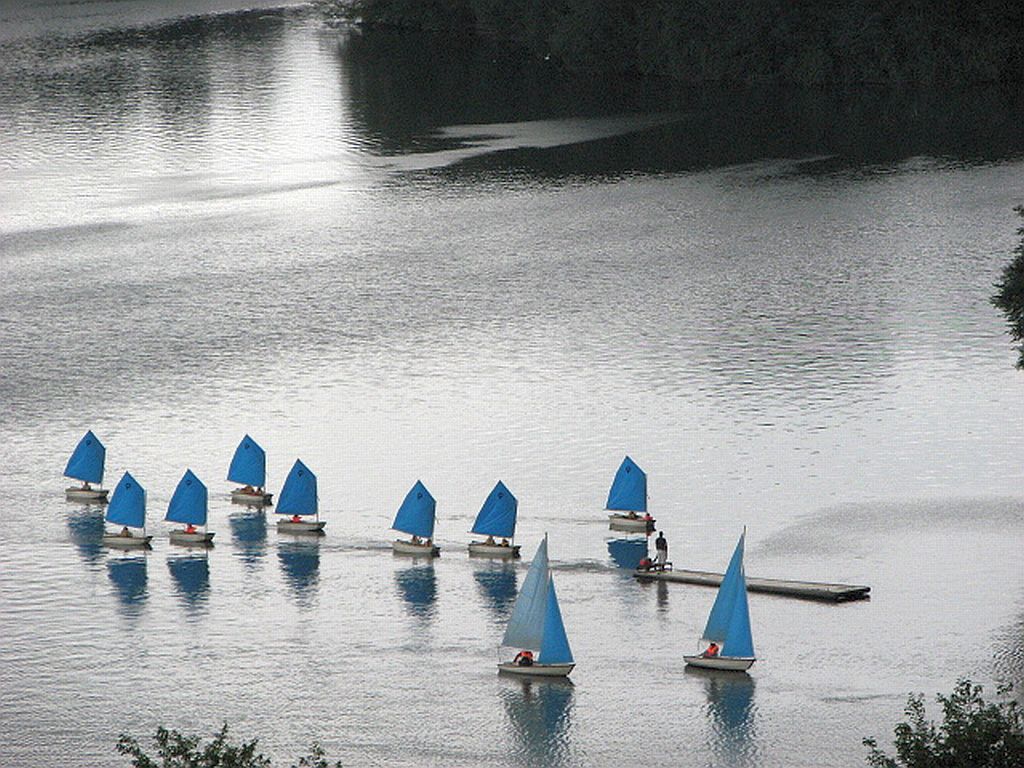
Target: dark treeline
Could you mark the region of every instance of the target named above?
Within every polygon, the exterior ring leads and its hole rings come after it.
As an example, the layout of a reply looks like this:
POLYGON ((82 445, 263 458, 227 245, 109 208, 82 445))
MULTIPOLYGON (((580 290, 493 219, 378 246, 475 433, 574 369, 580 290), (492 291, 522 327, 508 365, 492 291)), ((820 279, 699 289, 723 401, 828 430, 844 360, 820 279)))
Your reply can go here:
POLYGON ((504 39, 540 57, 548 57, 573 70, 602 71, 664 77, 687 83, 772 81, 794 83, 907 83, 938 84, 1018 81, 1024 67, 1024 3, 1014 0, 762 0, 326 0, 340 14, 369 26, 393 26, 452 32, 481 33, 504 39))

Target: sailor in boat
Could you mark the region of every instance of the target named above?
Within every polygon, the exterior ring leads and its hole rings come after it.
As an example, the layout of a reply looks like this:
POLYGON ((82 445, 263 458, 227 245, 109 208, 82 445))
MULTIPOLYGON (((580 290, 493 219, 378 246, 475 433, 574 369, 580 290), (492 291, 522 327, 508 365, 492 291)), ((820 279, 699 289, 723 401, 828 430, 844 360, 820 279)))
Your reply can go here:
POLYGON ((655 541, 656 553, 655 564, 660 570, 664 570, 667 561, 668 549, 668 545, 662 531, 659 531, 659 535, 655 541))
POLYGON ((245 485, 239 490, 245 494, 254 494, 255 491, 251 485, 245 485))
POLYGON ((503 538, 501 544, 502 547, 508 547, 509 545, 509 541, 507 538, 503 538))
POLYGON ((636 511, 634 510, 631 510, 627 511, 627 518, 632 519, 638 519, 638 515, 636 511))
POLYGON ((127 526, 123 526, 121 530, 118 535, 122 537, 126 537, 130 538, 132 535, 127 526))
POLYGON ((414 545, 421 545, 422 543, 418 535, 412 533, 410 543, 414 545))
POLYGON ((484 544, 492 546, 496 545, 496 543, 492 535, 489 535, 486 540, 484 544))
POLYGON ((291 520, 292 523, 297 523, 302 522, 302 520, 301 516, 296 514, 297 515, 292 515, 291 520))
POLYGON ((188 524, 185 529, 184 532, 188 534, 191 534, 196 533, 197 529, 196 528, 193 524, 188 524))
POLYGON ((513 662, 519 666, 532 666, 534 662, 533 652, 529 650, 521 650, 514 658, 513 662))
POLYGON ((700 654, 704 658, 710 658, 717 657, 719 653, 720 648, 716 642, 712 641, 708 647, 700 654))
POLYGON ((83 481, 82 485, 81 490, 86 491, 90 491, 93 489, 88 481, 83 481))

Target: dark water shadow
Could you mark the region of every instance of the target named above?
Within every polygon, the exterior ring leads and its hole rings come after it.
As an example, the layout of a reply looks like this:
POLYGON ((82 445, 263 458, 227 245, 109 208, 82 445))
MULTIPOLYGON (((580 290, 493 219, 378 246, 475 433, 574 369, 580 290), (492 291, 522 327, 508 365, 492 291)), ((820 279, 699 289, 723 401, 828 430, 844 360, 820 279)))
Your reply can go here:
POLYGON ((243 512, 236 512, 229 515, 228 520, 235 549, 235 555, 240 558, 249 569, 261 563, 266 554, 267 546, 267 523, 264 507, 252 507, 243 512))
POLYGON ((186 556, 176 556, 167 558, 167 564, 177 594, 182 600, 183 604, 188 612, 194 614, 199 612, 207 606, 210 588, 208 557, 204 554, 197 553, 186 556))
MULTIPOLYGON (((637 173, 675 173, 747 163, 770 158, 823 158, 794 172, 810 174, 830 174, 875 163, 889 163, 919 156, 960 158, 972 162, 1014 158, 1024 153, 1024 92, 1014 86, 926 87, 901 86, 819 87, 769 86, 683 86, 664 81, 570 75, 540 61, 510 56, 483 40, 468 41, 432 34, 378 30, 342 38, 338 48, 339 70, 350 98, 352 117, 368 148, 382 155, 437 152, 461 145, 438 129, 451 126, 487 125, 628 115, 674 114, 679 119, 590 141, 569 142, 569 152, 525 144, 513 153, 480 153, 442 172, 459 176, 513 169, 534 178, 619 177, 637 173)), ((577 131, 567 124, 568 137, 577 131)))
POLYGON ((140 615, 148 596, 148 564, 146 554, 111 555, 107 562, 108 577, 112 585, 122 613, 126 616, 134 618, 140 615))
POLYGON ((310 607, 315 603, 318 596, 320 555, 319 538, 310 538, 309 540, 280 542, 278 546, 278 556, 283 576, 297 603, 302 607, 310 607))
POLYGON ((635 570, 639 563, 640 559, 648 555, 648 540, 644 537, 614 539, 607 541, 608 552, 613 563, 616 567, 631 570, 635 570))
POLYGON ((510 679, 500 692, 503 706, 511 728, 511 754, 516 763, 528 766, 558 766, 576 763, 570 738, 574 703, 574 684, 566 678, 545 680, 510 679))
POLYGON ((437 589, 436 575, 434 567, 432 563, 413 566, 396 571, 395 576, 395 582, 398 593, 409 613, 418 618, 425 619, 430 619, 434 617, 436 611, 437 589))
POLYGON ((104 557, 105 549, 102 544, 102 537, 104 530, 104 511, 102 507, 94 506, 87 506, 79 510, 69 511, 66 518, 70 539, 77 549, 86 565, 92 568, 97 568, 104 557))
POLYGON ((502 622, 507 621, 509 617, 518 592, 517 573, 514 564, 506 562, 488 562, 475 565, 473 575, 485 605, 497 621, 502 622))
POLYGON ((707 701, 706 713, 709 727, 707 742, 710 752, 715 756, 714 764, 737 766, 751 766, 759 763, 756 723, 756 707, 754 703, 755 681, 750 675, 740 672, 731 672, 685 667, 687 676, 701 679, 707 701))

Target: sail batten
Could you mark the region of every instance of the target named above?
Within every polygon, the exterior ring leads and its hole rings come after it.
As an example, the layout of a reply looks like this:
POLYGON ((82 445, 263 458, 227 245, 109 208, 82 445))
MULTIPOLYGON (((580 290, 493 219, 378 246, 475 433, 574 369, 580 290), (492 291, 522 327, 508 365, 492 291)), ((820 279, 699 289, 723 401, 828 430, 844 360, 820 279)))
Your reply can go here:
POLYGON ((483 504, 470 532, 482 535, 510 538, 514 536, 517 512, 517 499, 499 479, 496 485, 483 504))
POLYGON ((276 514, 305 516, 318 514, 317 486, 317 478, 302 461, 297 459, 288 475, 282 488, 276 510, 276 514))
POLYGON ((544 633, 549 575, 547 548, 547 539, 545 536, 535 555, 514 606, 503 640, 502 645, 537 651, 541 650, 544 633))
POLYGON ((106 511, 105 519, 112 524, 138 528, 145 528, 145 520, 146 493, 144 489, 129 472, 125 472, 115 489, 106 511))
POLYGON ((184 524, 199 525, 205 525, 207 520, 208 506, 208 489, 191 470, 187 469, 177 486, 171 498, 165 520, 184 524))
POLYGON ((647 512, 647 478, 643 470, 627 455, 620 466, 610 488, 606 505, 607 510, 643 512, 647 512))
POLYGON ((392 528, 399 531, 424 538, 432 539, 435 525, 436 501, 426 488, 418 479, 406 496, 395 517, 392 528))
POLYGON ((266 472, 266 455, 264 449, 246 433, 236 450, 228 470, 227 479, 229 481, 261 488, 265 486, 266 472))
POLYGON ((70 456, 63 474, 68 477, 90 483, 102 483, 105 459, 105 447, 90 429, 81 439, 70 456))

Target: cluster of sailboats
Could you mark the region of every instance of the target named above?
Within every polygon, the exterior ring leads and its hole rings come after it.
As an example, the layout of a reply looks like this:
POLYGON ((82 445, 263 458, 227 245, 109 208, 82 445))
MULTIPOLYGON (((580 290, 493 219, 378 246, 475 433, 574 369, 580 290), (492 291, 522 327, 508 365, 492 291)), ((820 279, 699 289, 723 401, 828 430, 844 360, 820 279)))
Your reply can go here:
MULTIPOLYGON (((498 664, 501 673, 566 677, 575 665, 558 601, 548 556, 548 538, 546 533, 534 556, 515 603, 502 645, 520 650, 513 660, 498 664)), ((146 533, 146 489, 126 470, 110 495, 102 488, 106 448, 90 429, 78 443, 66 465, 64 475, 83 484, 65 489, 67 499, 107 505, 103 538, 105 545, 121 548, 149 548, 153 537, 146 533)), ((701 652, 683 658, 688 665, 724 670, 747 670, 755 661, 743 564, 745 529, 730 560, 700 641, 701 652)), ((469 556, 508 559, 520 558, 520 547, 514 541, 519 501, 500 479, 481 506, 470 533, 486 538, 468 543, 469 556)), ((326 524, 319 517, 316 475, 297 458, 283 484, 275 508, 278 532, 321 535, 326 524)), ((207 529, 209 491, 204 483, 188 468, 173 491, 164 520, 183 526, 169 531, 170 542, 187 546, 211 546, 215 534, 207 529)), ((434 543, 436 500, 418 479, 399 506, 391 528, 411 537, 392 541, 392 550, 399 554, 439 557, 440 547, 434 543)), ((654 522, 647 510, 646 473, 627 455, 616 474, 608 495, 609 526, 614 529, 651 533, 654 522)), ((273 495, 266 490, 266 455, 264 449, 246 434, 236 449, 228 469, 227 481, 242 484, 230 492, 234 502, 263 507, 273 505, 273 495)))

